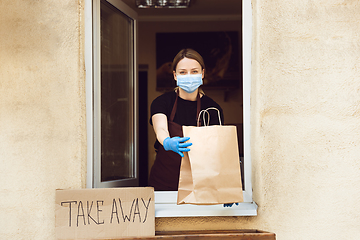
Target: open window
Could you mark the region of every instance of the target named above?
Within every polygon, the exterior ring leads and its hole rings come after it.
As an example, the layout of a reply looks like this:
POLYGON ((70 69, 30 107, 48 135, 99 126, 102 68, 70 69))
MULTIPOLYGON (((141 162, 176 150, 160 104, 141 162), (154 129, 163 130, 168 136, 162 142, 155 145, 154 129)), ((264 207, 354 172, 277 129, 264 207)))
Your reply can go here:
MULTIPOLYGON (((137 98, 136 37, 136 13, 120 0, 92 0, 92 6, 87 6, 92 11, 92 41, 89 43, 90 34, 87 35, 87 43, 92 46, 92 58, 87 66, 87 74, 91 66, 92 78, 87 80, 88 106, 88 154, 89 158, 88 165, 88 187, 104 187, 137 186, 139 181, 138 170, 137 117, 137 98)), ((87 45, 87 51, 91 47, 87 45)))
MULTIPOLYGON (((122 1, 118 0, 95 0, 86 2, 85 7, 86 18, 85 35, 86 92, 88 153, 87 174, 87 187, 105 187, 138 186, 139 180, 138 113, 137 58, 137 13, 122 1)), ((251 0, 242 0, 242 33, 243 80, 242 84, 243 90, 243 128, 244 156, 243 160, 244 172, 243 176, 244 184, 244 202, 231 208, 225 208, 221 205, 210 206, 176 205, 177 192, 155 192, 156 217, 214 216, 255 216, 257 212, 257 206, 252 199, 252 194, 250 142, 250 100, 251 78, 251 53, 252 13, 251 0)))

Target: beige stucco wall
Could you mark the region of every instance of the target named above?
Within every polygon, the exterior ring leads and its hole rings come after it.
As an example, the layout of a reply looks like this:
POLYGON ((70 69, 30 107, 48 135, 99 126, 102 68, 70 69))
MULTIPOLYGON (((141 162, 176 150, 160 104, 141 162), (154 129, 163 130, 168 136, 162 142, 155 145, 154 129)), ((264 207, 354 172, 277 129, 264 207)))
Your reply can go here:
POLYGON ((55 228, 54 205, 56 188, 79 188, 85 186, 86 150, 84 79, 83 18, 82 1, 68 0, 55 1, 1 0, 0 5, 0 191, 0 239, 54 239, 55 228))
POLYGON ((259 203, 259 220, 265 223, 268 229, 277 233, 279 239, 357 239, 360 235, 360 124, 360 15, 360 5, 358 1, 329 0, 307 1, 275 1, 256 1, 255 7, 254 44, 254 60, 252 92, 252 132, 255 200, 259 203))
MULTIPOLYGON (((360 136, 360 65, 360 6, 358 1, 322 0, 295 1, 285 0, 254 0, 253 53, 253 76, 251 101, 253 176, 254 199, 259 205, 258 217, 164 218, 156 219, 156 230, 254 228, 275 232, 279 240, 298 239, 357 239, 360 234, 360 161, 359 156, 360 136)), ((85 186, 86 145, 83 49, 83 1, 68 0, 50 1, 2 0, 0 4, 0 197, 0 237, 6 239, 54 239, 54 196, 56 188, 79 188, 85 186)))

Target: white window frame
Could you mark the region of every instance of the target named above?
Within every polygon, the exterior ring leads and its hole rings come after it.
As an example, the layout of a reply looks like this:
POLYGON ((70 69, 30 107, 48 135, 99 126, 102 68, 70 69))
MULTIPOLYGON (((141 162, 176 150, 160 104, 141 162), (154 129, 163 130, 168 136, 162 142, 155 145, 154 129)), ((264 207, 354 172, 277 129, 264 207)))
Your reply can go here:
POLYGON ((93 46, 93 5, 92 0, 85 0, 84 7, 85 34, 84 45, 85 43, 85 70, 86 74, 85 79, 86 105, 86 111, 87 151, 87 164, 86 187, 89 188, 93 188, 94 183, 93 180, 93 151, 94 145, 93 140, 94 136, 93 127, 94 123, 93 114, 93 52, 95 46, 93 46))
MULTIPOLYGON (((186 205, 176 205, 177 195, 176 191, 166 192, 155 191, 155 217, 186 217, 209 216, 257 216, 257 206, 252 197, 252 178, 250 134, 250 104, 251 82, 251 63, 252 29, 252 9, 251 0, 242 0, 242 25, 243 37, 242 41, 243 47, 243 105, 244 149, 244 189, 243 193, 244 197, 244 201, 237 206, 235 205, 230 208, 225 208, 221 205, 204 206, 186 205)), ((93 153, 93 123, 93 99, 92 97, 93 87, 92 83, 93 79, 93 61, 97 61, 93 57, 94 45, 93 47, 92 22, 92 0, 85 0, 85 58, 86 80, 86 101, 87 123, 87 153, 88 157, 87 166, 87 188, 93 188, 93 161, 92 157, 93 153)))

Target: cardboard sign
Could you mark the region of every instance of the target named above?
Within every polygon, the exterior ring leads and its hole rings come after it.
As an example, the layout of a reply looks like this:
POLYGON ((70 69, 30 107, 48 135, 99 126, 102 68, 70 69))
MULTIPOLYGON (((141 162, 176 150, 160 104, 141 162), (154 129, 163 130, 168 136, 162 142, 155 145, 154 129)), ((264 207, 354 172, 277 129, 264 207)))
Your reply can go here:
POLYGON ((144 188, 117 188, 95 189, 67 190, 56 190, 55 214, 56 220, 56 235, 57 239, 96 239, 143 236, 155 236, 155 216, 154 189, 149 186, 144 188))

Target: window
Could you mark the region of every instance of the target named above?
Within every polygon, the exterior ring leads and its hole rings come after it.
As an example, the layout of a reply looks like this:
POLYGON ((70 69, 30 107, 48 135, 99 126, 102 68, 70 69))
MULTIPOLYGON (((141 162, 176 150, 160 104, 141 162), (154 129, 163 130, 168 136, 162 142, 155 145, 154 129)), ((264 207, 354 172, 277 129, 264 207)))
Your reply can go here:
MULTIPOLYGON (((92 67, 92 79, 87 79, 88 86, 87 91, 89 100, 87 104, 88 110, 88 132, 92 139, 88 138, 89 147, 88 152, 89 159, 88 172, 88 186, 97 187, 138 186, 138 180, 137 149, 137 128, 136 93, 137 89, 136 78, 136 46, 135 42, 136 24, 136 14, 119 0, 108 1, 104 0, 94 0, 92 7, 92 41, 88 44, 93 47, 92 58, 86 67, 92 67)), ((86 38, 91 38, 89 33, 86 38)), ((87 49, 91 49, 87 44, 87 49)))
MULTIPOLYGON (((86 14, 85 39, 85 50, 87 110, 88 156, 88 164, 87 187, 107 187, 136 185, 138 181, 136 125, 137 120, 136 111, 137 106, 136 95, 136 34, 136 13, 120 0, 95 0, 86 2, 85 9, 86 14), (101 58, 108 54, 115 54, 116 50, 110 50, 102 45, 112 46, 112 36, 106 34, 113 31, 111 20, 104 19, 101 14, 105 15, 110 12, 115 14, 116 21, 123 22, 123 29, 128 35, 122 40, 115 40, 122 43, 118 47, 124 57, 122 62, 112 62, 109 66, 109 61, 101 58), (116 155, 115 160, 109 160, 112 165, 123 164, 126 170, 123 174, 118 175, 111 171, 106 178, 101 175, 104 162, 100 159, 107 155, 112 156, 116 155), (112 146, 104 145, 103 134, 113 138, 119 144, 123 144, 122 151, 102 154, 102 150, 107 147, 111 152, 112 146), (124 131, 111 124, 113 120, 120 121, 124 124, 126 133, 120 132, 123 138, 119 139, 115 136, 100 132, 109 127, 113 127, 118 131, 124 131), (129 95, 116 91, 118 95, 112 96, 112 90, 116 86, 118 78, 131 80, 121 82, 123 88, 128 90, 129 95), (118 103, 127 114, 120 116, 107 110, 118 103), (109 126, 102 125, 100 121, 111 120, 109 126), (104 87, 108 89, 109 93, 102 93, 104 87), (117 162, 122 155, 127 155, 123 159, 117 162), (101 29, 109 32, 101 34, 101 29), (99 26, 100 22, 107 26, 99 26)), ((250 140, 250 99, 251 77, 251 49, 252 15, 251 0, 243 0, 243 96, 244 114, 243 112, 244 140, 244 202, 231 208, 225 208, 221 205, 210 206, 176 205, 177 192, 155 192, 156 217, 205 216, 255 216, 257 212, 257 206, 252 199, 250 140)))

